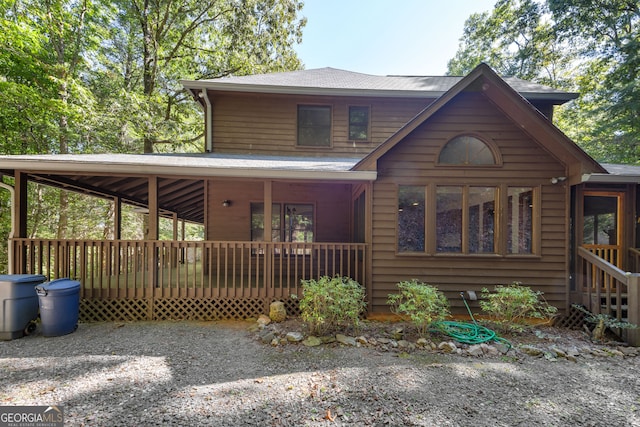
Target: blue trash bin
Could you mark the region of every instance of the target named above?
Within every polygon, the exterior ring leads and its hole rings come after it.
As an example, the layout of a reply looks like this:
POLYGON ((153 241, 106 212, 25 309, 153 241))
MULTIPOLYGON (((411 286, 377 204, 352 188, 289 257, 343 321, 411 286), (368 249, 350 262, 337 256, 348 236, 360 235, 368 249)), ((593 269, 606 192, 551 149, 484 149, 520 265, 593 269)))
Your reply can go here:
POLYGON ((0 275, 0 340, 10 340, 27 335, 35 330, 36 325, 35 321, 38 316, 38 296, 35 289, 36 285, 41 284, 46 281, 46 277, 42 275, 26 274, 16 274, 14 275, 0 275))
POLYGON ((40 312, 42 334, 48 337, 52 337, 70 334, 76 330, 79 316, 79 307, 80 283, 67 278, 59 279, 36 286, 36 291, 38 295, 40 312))

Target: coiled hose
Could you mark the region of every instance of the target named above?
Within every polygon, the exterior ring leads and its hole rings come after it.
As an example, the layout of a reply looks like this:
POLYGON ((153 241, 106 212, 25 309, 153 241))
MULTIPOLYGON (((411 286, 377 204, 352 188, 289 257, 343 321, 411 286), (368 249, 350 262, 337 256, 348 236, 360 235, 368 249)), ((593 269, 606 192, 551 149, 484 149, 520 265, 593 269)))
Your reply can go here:
POLYGON ((467 303, 462 291, 461 296, 473 323, 450 321, 443 321, 433 322, 430 329, 435 332, 439 332, 450 336, 460 343, 471 344, 479 344, 491 341, 500 342, 506 344, 509 350, 513 345, 507 340, 498 336, 494 331, 478 324, 473 315, 467 303))

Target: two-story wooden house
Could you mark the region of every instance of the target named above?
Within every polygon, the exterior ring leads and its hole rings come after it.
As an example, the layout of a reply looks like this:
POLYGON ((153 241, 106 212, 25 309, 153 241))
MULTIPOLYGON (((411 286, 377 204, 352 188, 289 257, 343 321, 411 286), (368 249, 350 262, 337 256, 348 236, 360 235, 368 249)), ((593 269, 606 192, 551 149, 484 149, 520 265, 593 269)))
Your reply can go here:
POLYGON ((372 76, 330 68, 210 80, 182 82, 203 109, 206 135, 203 154, 1 156, 0 171, 15 178, 16 226, 10 243, 13 273, 44 272, 52 277, 69 276, 82 281, 82 319, 138 319, 247 317, 258 315, 275 299, 283 299, 295 311, 290 295, 299 293, 300 280, 338 274, 353 277, 366 287, 370 313, 388 313, 387 297, 401 280, 418 279, 444 290, 454 307, 461 307, 460 293, 517 281, 543 292, 547 300, 565 311, 573 301, 626 318, 628 305, 637 304, 638 274, 624 274, 639 271, 638 226, 640 168, 599 165, 552 124, 553 108, 577 96, 514 78, 501 78, 483 64, 465 77, 372 76), (117 208, 124 202, 149 210, 149 229, 145 241, 119 240, 120 220, 116 220, 115 241, 28 240, 26 226, 26 185, 30 180, 112 199, 117 208), (204 224, 205 241, 158 240, 158 218, 162 216, 204 224))

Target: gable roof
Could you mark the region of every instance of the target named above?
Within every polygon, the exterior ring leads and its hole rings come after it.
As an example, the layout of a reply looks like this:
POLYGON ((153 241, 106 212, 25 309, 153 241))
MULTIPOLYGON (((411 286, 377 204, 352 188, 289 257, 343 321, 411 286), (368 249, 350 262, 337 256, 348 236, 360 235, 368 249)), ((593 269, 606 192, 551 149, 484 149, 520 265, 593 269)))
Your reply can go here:
MULTIPOLYGON (((366 74, 327 67, 315 69, 243 76, 237 76, 207 80, 180 80, 183 86, 195 93, 205 89, 227 91, 288 94, 394 97, 436 98, 444 94, 465 77, 457 76, 382 76, 366 74)), ((514 77, 505 77, 504 81, 516 91, 526 98, 532 100, 538 99, 560 104, 576 98, 578 95, 527 81, 514 77)))
POLYGON ((365 157, 355 166, 353 170, 375 170, 377 160, 446 105, 457 95, 467 90, 480 90, 507 116, 516 123, 548 152, 569 168, 575 183, 579 181, 580 175, 586 173, 608 173, 605 169, 558 129, 551 121, 532 105, 508 83, 500 77, 486 64, 480 64, 468 75, 460 80, 450 89, 365 157))

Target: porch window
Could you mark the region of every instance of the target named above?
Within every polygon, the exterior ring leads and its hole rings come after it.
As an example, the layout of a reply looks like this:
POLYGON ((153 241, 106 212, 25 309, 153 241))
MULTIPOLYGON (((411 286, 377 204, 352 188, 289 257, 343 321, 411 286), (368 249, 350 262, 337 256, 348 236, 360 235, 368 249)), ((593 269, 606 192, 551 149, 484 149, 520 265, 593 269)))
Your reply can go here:
MULTIPOLYGON (((310 204, 288 204, 274 203, 272 206, 272 242, 314 242, 314 207, 310 204), (280 220, 284 217, 284 221, 280 220)), ((251 203, 251 241, 264 241, 264 203, 251 203)))
POLYGON ((298 108, 298 119, 297 117, 298 135, 297 142, 298 146, 311 147, 331 147, 331 130, 332 122, 330 106, 307 105, 300 105, 298 108))
POLYGON ((354 141, 367 141, 369 138, 369 124, 370 108, 366 106, 349 106, 349 140, 354 141))

